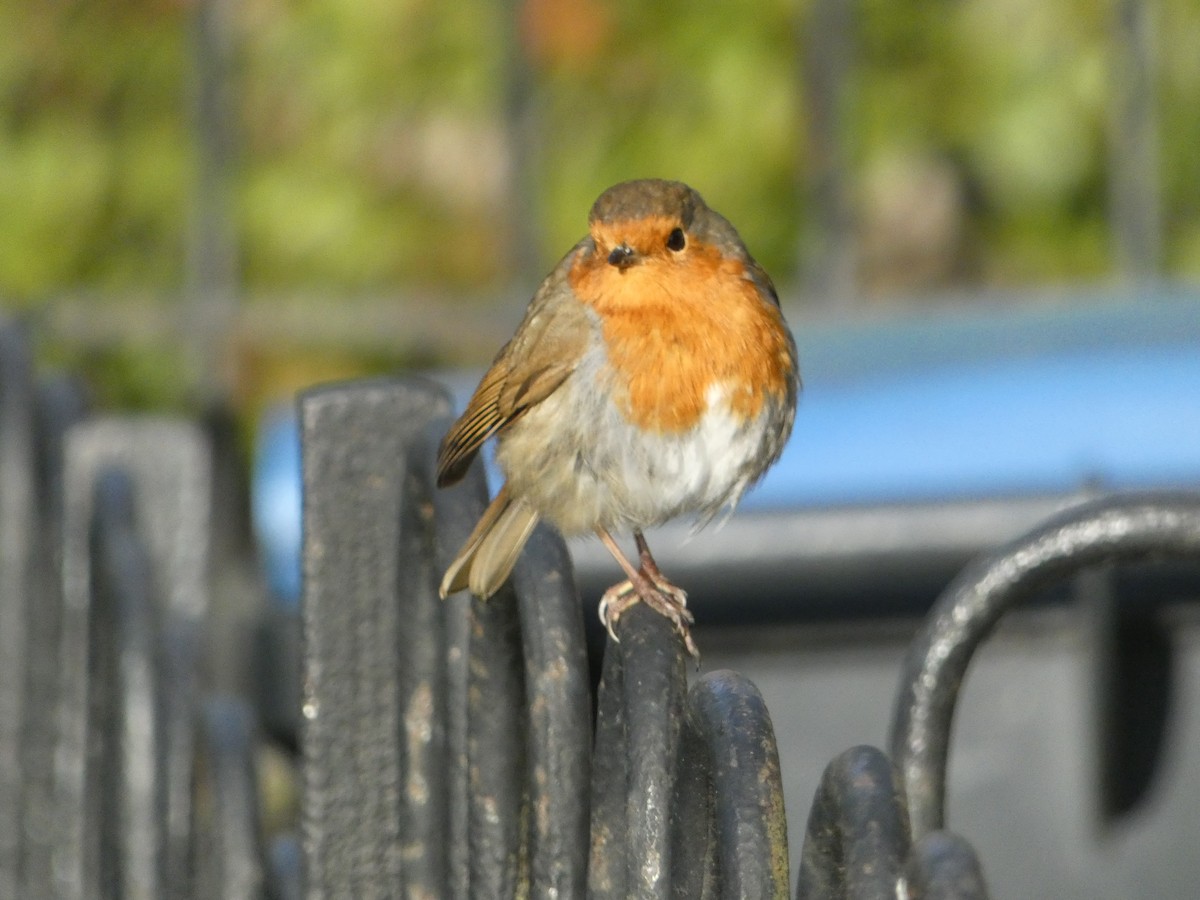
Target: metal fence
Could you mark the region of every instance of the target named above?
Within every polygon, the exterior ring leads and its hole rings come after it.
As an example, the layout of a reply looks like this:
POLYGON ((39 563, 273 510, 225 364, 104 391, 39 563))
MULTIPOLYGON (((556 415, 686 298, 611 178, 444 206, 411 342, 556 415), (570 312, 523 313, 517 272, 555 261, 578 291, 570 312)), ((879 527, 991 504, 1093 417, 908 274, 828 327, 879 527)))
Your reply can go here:
MULTIPOLYGON (((1156 495, 1102 500, 1064 515, 970 565, 939 599, 910 648, 895 707, 889 754, 866 746, 849 748, 830 763, 809 812, 796 885, 791 884, 778 750, 770 717, 755 686, 733 671, 709 672, 688 684, 690 663, 668 622, 638 606, 621 618, 593 690, 583 615, 565 546, 549 529, 537 532, 508 586, 490 602, 436 597, 437 576, 484 507, 487 492, 478 468, 459 488, 436 492, 432 477, 437 441, 451 419, 448 394, 419 379, 362 382, 312 390, 299 400, 304 460, 305 586, 298 720, 303 801, 298 834, 264 839, 254 704, 212 695, 203 669, 211 626, 209 587, 212 462, 204 433, 186 422, 91 417, 70 383, 38 381, 21 332, 0 327, 0 549, 2 556, 0 722, 0 897, 176 897, 617 897, 985 898, 983 871, 969 842, 944 829, 945 780, 956 695, 975 651, 1004 613, 1050 581, 1117 560, 1200 559, 1200 497, 1156 495)), ((295 727, 278 704, 258 707, 273 731, 295 727)), ((265 660, 288 660, 287 641, 268 639, 265 660)))

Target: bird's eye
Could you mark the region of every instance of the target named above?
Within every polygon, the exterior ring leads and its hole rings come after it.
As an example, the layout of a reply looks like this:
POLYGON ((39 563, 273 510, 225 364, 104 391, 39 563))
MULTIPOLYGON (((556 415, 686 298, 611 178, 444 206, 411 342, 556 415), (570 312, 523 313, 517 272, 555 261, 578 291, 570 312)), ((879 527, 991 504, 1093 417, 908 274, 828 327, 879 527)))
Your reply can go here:
POLYGON ((685 248, 686 241, 685 234, 681 228, 675 228, 670 233, 667 239, 666 246, 673 251, 680 251, 685 248))

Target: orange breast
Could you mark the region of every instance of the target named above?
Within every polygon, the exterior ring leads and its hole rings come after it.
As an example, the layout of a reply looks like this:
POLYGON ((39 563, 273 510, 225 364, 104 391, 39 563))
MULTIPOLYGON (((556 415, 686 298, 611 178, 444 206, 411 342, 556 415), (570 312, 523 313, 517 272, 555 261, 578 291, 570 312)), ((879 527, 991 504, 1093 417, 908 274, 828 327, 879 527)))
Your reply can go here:
POLYGON ((783 399, 794 364, 791 344, 778 307, 759 298, 756 286, 745 277, 742 262, 722 258, 714 249, 692 245, 686 258, 652 257, 622 272, 599 257, 578 261, 568 277, 577 297, 592 306, 601 318, 608 355, 619 388, 617 400, 629 420, 640 427, 662 433, 678 433, 694 427, 707 408, 709 389, 715 384, 725 385, 732 413, 750 419, 758 416, 768 396, 783 399))

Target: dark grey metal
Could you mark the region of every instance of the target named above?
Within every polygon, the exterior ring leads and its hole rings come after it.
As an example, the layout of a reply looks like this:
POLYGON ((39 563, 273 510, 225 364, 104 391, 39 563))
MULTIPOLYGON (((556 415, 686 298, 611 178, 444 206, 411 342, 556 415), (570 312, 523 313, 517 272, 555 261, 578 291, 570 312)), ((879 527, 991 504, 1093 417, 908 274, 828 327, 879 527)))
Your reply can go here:
POLYGON ((38 533, 32 577, 26 601, 25 702, 20 769, 23 785, 21 814, 21 897, 39 898, 53 896, 52 864, 55 847, 54 759, 57 736, 58 649, 61 636, 62 588, 60 573, 62 555, 63 447, 66 431, 86 414, 87 402, 79 383, 69 378, 50 378, 36 385, 35 420, 36 522, 38 533))
POLYGON ((692 720, 695 714, 689 707, 680 738, 679 755, 671 816, 672 878, 673 896, 682 900, 714 900, 722 895, 722 888, 714 797, 712 753, 701 730, 692 720))
MULTIPOLYGON (((458 592, 443 600, 446 610, 444 639, 446 643, 447 734, 446 777, 448 831, 448 896, 458 900, 468 897, 470 889, 470 788, 468 778, 468 703, 472 599, 467 592, 458 592)), ((461 483, 450 488, 433 491, 435 568, 438 573, 444 572, 470 533, 487 504, 487 490, 482 466, 476 465, 470 468, 461 483)), ((445 419, 432 421, 423 438, 424 452, 430 455, 445 431, 445 419)))
POLYGON ((300 839, 296 835, 288 833, 277 837, 272 841, 268 852, 269 874, 267 897, 271 900, 299 900, 303 895, 302 873, 303 867, 303 857, 300 839))
POLYGON ((34 494, 34 394, 31 355, 25 330, 0 322, 0 760, 5 761, 0 766, 0 896, 18 896, 23 823, 21 818, 23 773, 21 765, 21 740, 25 714, 25 672, 28 659, 28 616, 36 607, 29 596, 37 538, 37 510, 34 494))
POLYGON ((524 669, 517 604, 510 582, 486 602, 472 598, 470 609, 467 727, 469 858, 470 897, 500 899, 518 895, 518 885, 527 882, 526 784, 526 727, 524 669))
POLYGON ((688 727, 696 730, 708 751, 721 896, 748 898, 782 898, 789 894, 787 829, 777 747, 769 715, 758 689, 744 677, 727 670, 718 670, 700 677, 689 695, 688 727))
POLYGON ((159 695, 160 689, 156 642, 158 605, 150 555, 137 527, 133 480, 122 470, 110 469, 97 474, 91 542, 93 566, 93 628, 89 639, 93 680, 90 711, 96 726, 89 748, 94 755, 98 828, 90 837, 99 851, 100 885, 103 896, 150 900, 164 897, 165 837, 162 818, 166 802, 159 695))
POLYGON ((226 0, 201 0, 194 4, 190 33, 191 109, 196 169, 189 196, 189 221, 186 267, 186 311, 189 360, 198 379, 201 396, 207 401, 224 398, 231 388, 226 345, 236 311, 238 282, 233 186, 234 128, 235 115, 231 82, 234 54, 231 4, 226 0))
POLYGON ((597 704, 597 722, 592 777, 592 842, 590 855, 589 896, 596 898, 664 898, 672 896, 671 800, 675 793, 676 770, 685 705, 686 676, 683 645, 669 620, 638 603, 624 613, 616 625, 620 642, 607 645, 597 704))
POLYGON ((935 830, 916 843, 905 871, 909 900, 987 900, 988 895, 982 871, 973 848, 963 839, 949 832, 935 830))
POLYGON ((1106 826, 1140 806, 1161 767, 1175 695, 1174 685, 1177 656, 1163 614, 1162 604, 1146 591, 1129 597, 1118 590, 1116 567, 1108 565, 1084 570, 1074 580, 1075 592, 1088 617, 1093 671, 1089 682, 1094 688, 1092 701, 1095 734, 1098 813, 1106 826))
POLYGON ((848 148, 851 77, 855 59, 855 10, 853 0, 818 0, 810 8, 805 31, 805 52, 800 55, 804 65, 803 82, 808 115, 805 201, 815 226, 802 255, 800 270, 808 273, 805 295, 809 303, 845 310, 854 302, 857 285, 857 245, 852 198, 852 183, 846 160, 853 158, 848 148))
POLYGON ((909 806, 914 840, 941 828, 944 821, 945 780, 952 719, 958 692, 975 649, 990 632, 1003 613, 1041 587, 1085 567, 1105 562, 1157 558, 1200 558, 1200 497, 1186 493, 1108 497, 1068 512, 992 554, 983 557, 964 570, 939 599, 909 650, 900 683, 891 733, 892 756, 900 772, 909 806))
POLYGON ((304 883, 301 876, 304 872, 304 852, 300 851, 300 837, 293 834, 283 834, 272 840, 268 853, 268 882, 266 882, 266 895, 269 900, 299 900, 304 894, 304 883))
POLYGON ((589 810, 586 801, 590 785, 591 705, 588 662, 581 605, 575 586, 569 553, 561 537, 547 526, 537 527, 514 571, 513 582, 519 605, 527 698, 529 813, 529 865, 530 897, 548 900, 585 896, 587 879, 589 810))
POLYGON ((1110 101, 1108 170, 1111 230, 1121 274, 1130 279, 1148 280, 1161 272, 1163 252, 1163 215, 1159 166, 1160 147, 1155 24, 1158 5, 1150 0, 1119 0, 1114 5, 1109 77, 1110 101))
POLYGON ((907 814, 892 763, 881 751, 871 746, 858 746, 843 752, 827 766, 810 812, 797 885, 796 900, 892 900, 909 850, 909 834, 907 814))
MULTIPOLYGON (((409 896, 447 897, 448 893, 448 814, 446 804, 448 773, 445 625, 446 608, 437 593, 439 574, 434 557, 434 508, 432 500, 435 460, 423 438, 432 427, 444 431, 450 419, 442 414, 411 433, 403 468, 403 501, 400 513, 398 592, 398 611, 404 647, 398 658, 398 700, 401 705, 403 782, 398 813, 404 863, 404 884, 409 896)), ((413 385, 410 390, 428 390, 427 385, 413 385)), ((430 400, 440 399, 441 394, 428 396, 430 400)))
POLYGON ((255 731, 250 709, 241 700, 215 696, 204 703, 199 716, 200 749, 197 755, 197 789, 207 800, 195 824, 195 892, 188 895, 200 900, 262 900, 266 887, 265 854, 259 810, 257 766, 255 759, 255 731))
POLYGON ((431 420, 450 412, 445 392, 428 382, 380 380, 311 390, 300 397, 304 500, 304 590, 302 610, 304 633, 303 715, 301 731, 303 798, 302 820, 307 897, 388 897, 403 894, 404 862, 399 818, 405 790, 406 728, 401 679, 401 648, 414 642, 399 599, 402 576, 399 551, 406 508, 406 476, 409 446, 431 420))
MULTIPOLYGON (((104 692, 112 689, 116 673, 106 670, 105 636, 114 632, 98 618, 93 599, 95 577, 90 538, 95 503, 94 484, 101 471, 120 468, 133 484, 134 515, 148 555, 155 600, 155 617, 164 625, 201 629, 207 608, 208 484, 209 460, 201 434, 191 425, 166 420, 113 418, 84 421, 69 430, 64 447, 64 481, 61 633, 56 657, 59 669, 55 771, 56 822, 54 859, 55 895, 64 898, 91 898, 100 895, 101 860, 107 856, 97 837, 110 833, 102 800, 104 717, 96 712, 108 708, 104 692)), ((186 843, 191 801, 192 749, 188 728, 173 723, 192 716, 194 681, 176 682, 171 703, 164 705, 163 769, 167 870, 177 872, 175 849, 186 843)), ((180 671, 197 672, 194 660, 177 660, 180 671)))
POLYGON ((259 719, 266 733, 286 748, 293 751, 298 747, 301 713, 300 673, 302 664, 301 620, 298 610, 272 603, 259 621, 253 638, 254 650, 252 663, 254 700, 259 719))

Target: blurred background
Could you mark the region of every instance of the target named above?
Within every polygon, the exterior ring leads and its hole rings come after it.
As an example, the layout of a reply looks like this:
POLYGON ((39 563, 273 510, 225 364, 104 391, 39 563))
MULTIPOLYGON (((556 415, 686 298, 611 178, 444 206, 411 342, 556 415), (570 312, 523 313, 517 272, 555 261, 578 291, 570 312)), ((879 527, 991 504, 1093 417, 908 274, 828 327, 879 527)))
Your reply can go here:
POLYGON ((245 416, 317 379, 409 364, 483 364, 506 336, 540 277, 584 231, 588 206, 606 186, 633 176, 687 180, 732 220, 800 319, 887 316, 900 309, 981 303, 967 288, 1003 289, 1027 302, 1029 290, 1115 283, 1148 276, 1194 281, 1200 274, 1200 54, 1200 7, 1188 0, 1039 3, 1032 0, 963 0, 918 4, 813 0, 709 5, 561 0, 360 3, 199 0, 30 4, 4 0, 0 13, 0 303, 35 318, 44 356, 86 368, 104 402, 127 407, 189 407, 219 397, 245 416))
MULTIPOLYGON (((461 399, 513 328, 541 277, 584 232, 589 205, 611 183, 642 176, 685 180, 732 221, 776 283, 799 344, 806 385, 793 442, 778 467, 722 533, 654 544, 665 569, 693 588, 706 669, 728 664, 755 678, 773 711, 783 753, 794 860, 821 765, 853 742, 882 744, 900 659, 919 618, 960 566, 1063 508, 1110 489, 1200 487, 1200 7, 1194 0, 934 0, 924 3, 835 0, 710 4, 608 0, 290 2, 220 0, 32 3, 0 0, 0 316, 27 322, 39 365, 82 375, 96 409, 167 411, 205 419, 218 439, 215 557, 243 564, 214 566, 211 680, 246 692, 252 623, 270 599, 294 629, 283 680, 298 671, 294 627, 299 588, 299 456, 291 410, 296 390, 335 379, 419 369, 445 375, 461 399), (259 556, 250 559, 249 497, 253 497, 259 556)), ((1122 710, 1152 708, 1154 722, 1098 714, 1093 624, 1050 601, 1016 622, 985 650, 957 738, 950 821, 976 843, 1000 896, 1187 896, 1198 877, 1194 813, 1200 790, 1200 631, 1195 572, 1170 587, 1165 621, 1155 600, 1146 694, 1130 693, 1122 710), (1103 749, 1134 729, 1136 763, 1103 749)), ((278 751, 266 778, 289 784, 298 688, 289 683, 263 715, 278 751)), ((616 576, 601 549, 572 546, 591 628, 591 598, 616 576)), ((294 821, 294 792, 282 791, 267 824, 294 821)))

